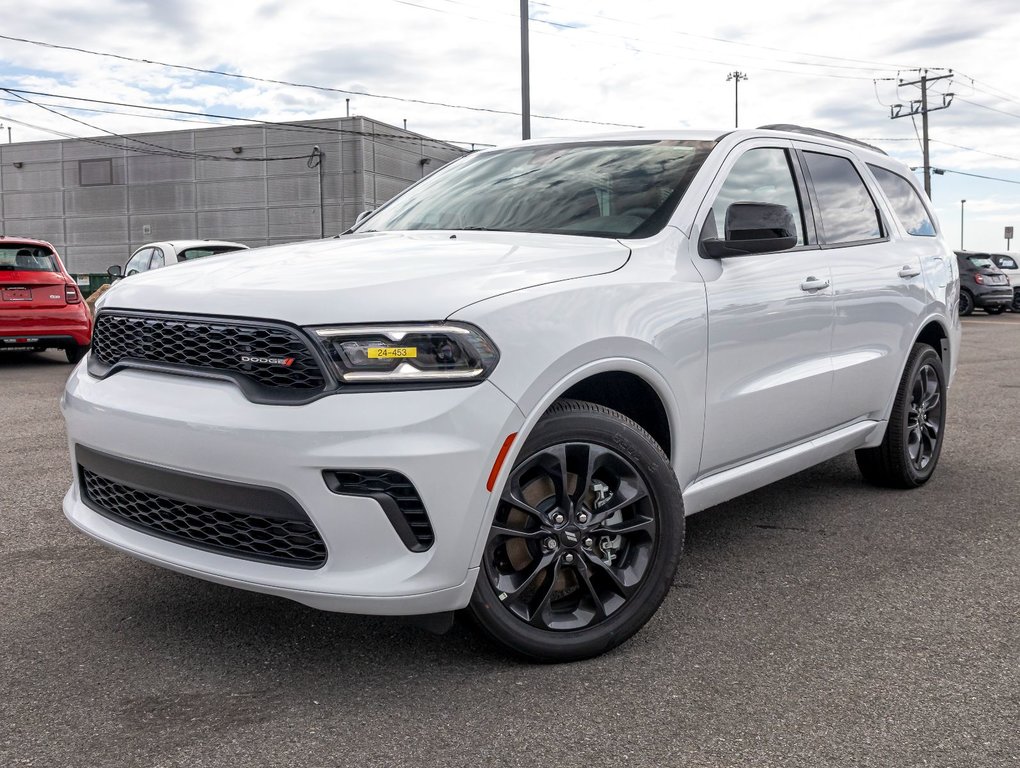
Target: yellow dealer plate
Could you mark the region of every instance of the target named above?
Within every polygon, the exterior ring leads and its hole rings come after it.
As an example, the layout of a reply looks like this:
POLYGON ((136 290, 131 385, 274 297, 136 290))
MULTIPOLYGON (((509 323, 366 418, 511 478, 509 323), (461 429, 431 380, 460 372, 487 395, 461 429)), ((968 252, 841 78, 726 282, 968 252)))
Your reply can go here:
POLYGON ((417 347, 371 347, 367 349, 367 355, 369 359, 417 358, 417 347))

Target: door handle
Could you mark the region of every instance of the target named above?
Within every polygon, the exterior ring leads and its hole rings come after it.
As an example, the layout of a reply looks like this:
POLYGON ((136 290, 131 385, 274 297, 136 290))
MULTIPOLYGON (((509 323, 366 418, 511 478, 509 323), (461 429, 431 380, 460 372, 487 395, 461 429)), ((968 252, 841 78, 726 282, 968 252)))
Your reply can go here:
POLYGON ((803 291, 817 291, 829 287, 830 283, 829 279, 822 280, 810 275, 805 280, 801 282, 800 286, 803 291))
POLYGON ((898 276, 902 278, 911 278, 919 275, 921 270, 917 268, 910 265, 904 265, 898 272, 898 276))

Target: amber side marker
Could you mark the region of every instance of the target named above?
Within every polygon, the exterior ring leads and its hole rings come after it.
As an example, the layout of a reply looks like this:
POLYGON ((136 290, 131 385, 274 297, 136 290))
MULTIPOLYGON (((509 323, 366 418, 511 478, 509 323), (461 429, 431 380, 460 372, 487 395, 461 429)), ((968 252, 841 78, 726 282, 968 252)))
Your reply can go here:
POLYGON ((505 440, 496 458, 488 478, 486 486, 488 492, 492 492, 495 482, 504 461, 517 434, 512 432, 505 440))

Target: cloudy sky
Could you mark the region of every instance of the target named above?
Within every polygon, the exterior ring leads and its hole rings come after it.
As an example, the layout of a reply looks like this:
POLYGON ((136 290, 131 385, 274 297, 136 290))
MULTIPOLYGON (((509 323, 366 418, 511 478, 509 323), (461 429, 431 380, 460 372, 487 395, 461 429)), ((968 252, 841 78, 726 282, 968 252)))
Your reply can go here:
MULTIPOLYGON (((931 164, 947 172, 933 177, 933 199, 950 244, 960 245, 960 199, 965 199, 966 248, 1004 250, 1003 226, 1020 224, 1020 12, 1014 0, 831 0, 825 3, 714 2, 688 3, 660 0, 533 0, 530 4, 532 136, 591 134, 624 126, 728 129, 734 122, 734 87, 726 75, 737 70, 749 77, 740 83, 740 124, 799 123, 869 140, 911 166, 922 165, 919 142, 911 118, 891 119, 889 105, 919 98, 919 89, 897 83, 917 79, 917 67, 954 76, 932 84, 931 101, 938 106, 951 91, 952 106, 930 114, 931 164)), ((0 35, 156 62, 145 63, 0 38, 0 87, 37 93, 0 92, 0 121, 17 141, 197 127, 222 119, 144 110, 155 107, 270 121, 343 116, 349 97, 351 111, 438 138, 470 144, 502 144, 520 139, 520 3, 516 0, 391 0, 316 2, 309 0, 38 0, 17 5, 6 0, 0 35), (294 84, 282 85, 197 71, 214 70, 294 84), (66 96, 133 105, 89 104, 66 96)))

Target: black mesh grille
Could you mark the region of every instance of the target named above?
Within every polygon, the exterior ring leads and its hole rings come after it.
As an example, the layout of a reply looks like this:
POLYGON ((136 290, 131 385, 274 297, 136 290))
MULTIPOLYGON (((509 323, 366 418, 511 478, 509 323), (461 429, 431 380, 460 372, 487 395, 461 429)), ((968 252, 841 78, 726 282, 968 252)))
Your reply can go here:
POLYGON ((326 549, 319 533, 309 520, 278 519, 189 503, 137 489, 103 477, 81 466, 82 487, 88 500, 106 516, 164 538, 229 555, 276 564, 316 568, 326 561, 326 549))
POLYGON ((325 478, 328 486, 334 493, 372 497, 380 503, 406 546, 414 551, 424 551, 431 547, 435 538, 433 529, 424 504, 415 487, 409 479, 398 472, 382 470, 337 470, 325 472, 325 478))
POLYGON ((237 373, 264 387, 308 390, 325 387, 325 380, 317 360, 304 340, 294 331, 286 327, 233 321, 209 320, 201 318, 147 316, 103 312, 97 318, 92 341, 93 354, 105 365, 113 366, 126 358, 237 373), (259 359, 246 362, 245 357, 259 359))

